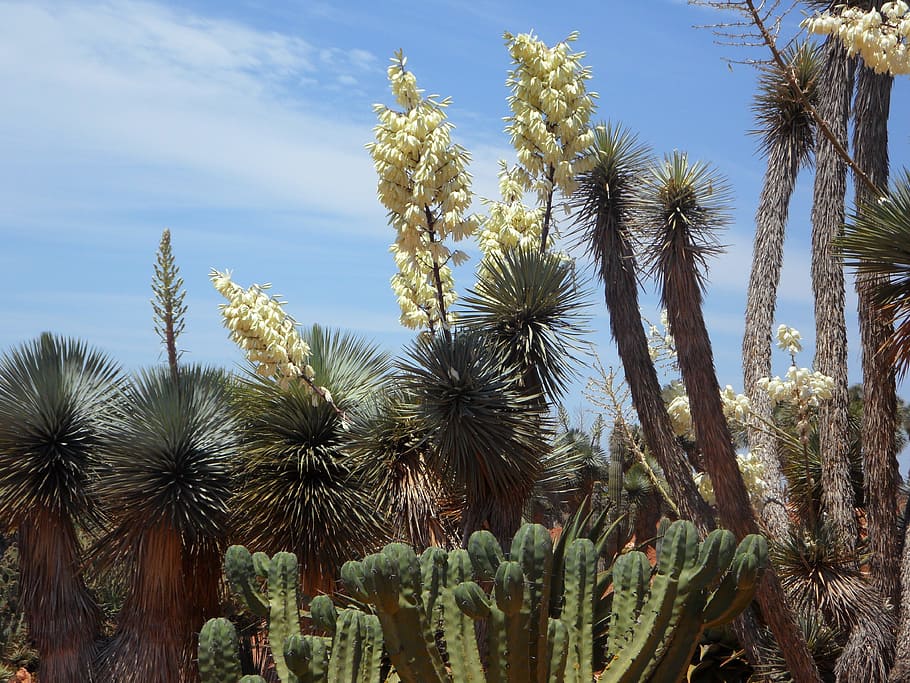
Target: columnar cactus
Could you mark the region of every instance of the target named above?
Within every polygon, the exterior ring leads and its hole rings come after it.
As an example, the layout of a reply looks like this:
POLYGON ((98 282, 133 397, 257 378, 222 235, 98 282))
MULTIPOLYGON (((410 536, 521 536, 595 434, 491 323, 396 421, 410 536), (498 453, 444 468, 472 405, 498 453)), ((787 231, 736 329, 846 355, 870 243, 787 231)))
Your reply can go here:
MULTIPOLYGON (((597 561, 613 528, 602 514, 593 524, 594 538, 586 537, 580 531, 590 520, 590 514, 581 514, 564 529, 566 538, 553 546, 547 528, 525 524, 516 535, 507 558, 490 532, 478 531, 470 537, 467 550, 430 549, 418 557, 410 547, 396 542, 361 561, 346 562, 341 571, 348 593, 369 608, 337 610, 326 595, 311 602, 310 617, 316 628, 332 636, 300 635, 296 609, 296 562, 284 553, 270 559, 232 547, 225 567, 231 584, 254 611, 262 615, 267 605, 274 653, 282 643, 279 676, 284 683, 380 683, 382 655, 385 650, 394 668, 390 679, 413 683, 591 683, 594 660, 604 655, 607 666, 600 680, 606 683, 630 683, 643 680, 680 682, 704 629, 727 623, 746 607, 753 596, 767 559, 767 543, 759 536, 747 536, 737 547, 730 531, 714 531, 700 544, 694 525, 680 520, 666 527, 655 575, 644 553, 630 552, 619 556, 610 572, 596 573, 597 561), (485 620, 487 663, 483 667, 473 622, 485 620), (605 609, 610 614, 604 654, 594 632, 605 609), (268 574, 268 601, 251 580, 260 571, 268 574), (493 586, 489 595, 480 585, 493 586)), ((229 621, 212 619, 200 635, 200 666, 204 683, 236 681, 239 667, 216 658, 235 659, 236 639, 229 621)))

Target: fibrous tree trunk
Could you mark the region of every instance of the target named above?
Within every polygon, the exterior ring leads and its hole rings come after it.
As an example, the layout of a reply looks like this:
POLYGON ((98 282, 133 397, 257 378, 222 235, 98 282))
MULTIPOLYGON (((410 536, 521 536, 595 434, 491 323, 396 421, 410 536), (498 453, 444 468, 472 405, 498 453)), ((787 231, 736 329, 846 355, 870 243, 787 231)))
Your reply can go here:
MULTIPOLYGON (((721 522, 739 538, 759 531, 751 506, 748 492, 737 464, 733 441, 725 418, 714 366, 713 354, 701 307, 702 296, 697 273, 697 266, 688 249, 678 249, 673 272, 663 274, 664 283, 662 297, 667 309, 670 330, 675 339, 680 370, 689 395, 690 409, 697 440, 702 450, 706 469, 713 483, 721 522)), ((764 619, 779 645, 791 674, 796 681, 822 681, 775 572, 769 568, 756 595, 764 619)))
MULTIPOLYGON (((815 300, 816 346, 815 369, 834 379, 832 397, 819 408, 818 428, 822 470, 822 511, 846 548, 853 548, 856 542, 857 530, 849 468, 847 347, 845 313, 845 291, 843 262, 834 244, 841 233, 845 215, 846 165, 828 139, 820 136, 817 142, 816 169, 812 215, 812 283, 815 300)), ((848 57, 843 43, 835 36, 825 42, 819 92, 818 113, 846 148, 847 124, 853 80, 854 61, 848 57)))
POLYGON ((784 537, 789 532, 784 479, 781 470, 775 437, 766 426, 772 422, 772 407, 767 392, 757 387, 757 380, 771 375, 772 328, 783 257, 783 251, 789 204, 799 170, 799 158, 787 152, 787 144, 776 144, 770 148, 765 179, 757 212, 752 267, 747 298, 743 351, 744 390, 750 401, 750 406, 754 415, 747 428, 750 452, 762 463, 765 473, 760 514, 763 524, 773 537, 784 537))
POLYGON ((83 683, 95 680, 92 669, 95 642, 99 634, 101 615, 99 608, 88 591, 80 573, 80 550, 75 530, 70 520, 46 508, 30 514, 20 523, 18 533, 21 603, 28 625, 29 637, 40 654, 40 680, 58 683, 83 683))

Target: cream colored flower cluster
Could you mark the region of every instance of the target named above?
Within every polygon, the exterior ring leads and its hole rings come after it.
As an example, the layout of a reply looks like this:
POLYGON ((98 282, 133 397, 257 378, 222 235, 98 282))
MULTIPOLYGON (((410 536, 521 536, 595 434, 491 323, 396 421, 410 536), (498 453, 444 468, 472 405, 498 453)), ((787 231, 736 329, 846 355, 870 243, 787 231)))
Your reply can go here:
POLYGON ((532 33, 514 35, 506 33, 505 38, 514 66, 506 81, 512 93, 508 100, 513 115, 506 118, 506 129, 516 150, 522 173, 525 189, 536 191, 544 204, 555 188, 565 195, 571 194, 575 187, 577 174, 590 170, 594 160, 584 153, 594 141, 594 134, 589 125, 596 94, 587 92, 585 82, 591 78, 590 69, 581 65, 584 53, 570 51, 570 44, 578 38, 576 32, 550 49, 532 33))
POLYGON ((519 177, 518 168, 509 169, 504 162, 500 162, 499 185, 502 201, 482 200, 488 209, 488 215, 482 223, 482 230, 478 238, 479 246, 485 256, 495 255, 516 248, 537 248, 540 243, 542 228, 543 210, 539 208, 529 208, 523 203, 524 189, 519 177))
POLYGON ((801 338, 799 331, 786 325, 780 324, 777 331, 778 347, 783 350, 788 351, 792 356, 802 351, 801 338))
MULTIPOLYGON (((441 242, 448 238, 458 241, 473 234, 477 226, 477 217, 466 214, 472 200, 471 178, 466 169, 469 159, 468 153, 460 146, 452 143, 450 135, 452 126, 446 119, 445 110, 449 103, 449 99, 438 101, 434 96, 423 98, 412 73, 405 69, 406 60, 399 50, 388 70, 392 91, 404 111, 395 111, 381 104, 373 105, 380 123, 374 128, 376 141, 367 145, 379 177, 378 196, 383 205, 389 210, 390 222, 398 233, 396 242, 401 252, 414 255, 428 250, 432 242, 441 242)), ((448 257, 448 249, 441 245, 437 248, 441 262, 448 257)))
MULTIPOLYGON (((764 478, 764 468, 762 462, 750 452, 736 455, 737 464, 743 477, 753 507, 759 509, 763 503, 763 492, 767 487, 767 483, 764 478)), ((713 484, 707 473, 699 473, 694 477, 700 494, 711 505, 717 504, 713 484)))
POLYGON ((230 272, 222 273, 213 269, 210 276, 216 290, 228 300, 228 304, 221 304, 220 309, 231 338, 245 353, 250 361, 257 365, 256 371, 260 376, 271 377, 277 376, 285 380, 301 377, 310 381, 313 377, 313 370, 308 364, 310 350, 297 331, 295 321, 283 310, 284 302, 266 293, 270 285, 253 285, 247 290, 231 280, 230 272))
POLYGON ((860 54, 865 63, 877 73, 910 74, 910 6, 904 1, 883 3, 880 13, 874 9, 867 11, 858 8, 839 5, 834 12, 829 10, 815 15, 805 20, 803 24, 810 33, 837 36, 845 45, 850 55, 860 54))
POLYGON ((831 398, 834 383, 834 379, 819 372, 792 365, 788 370, 786 377, 762 378, 757 381, 757 386, 767 392, 773 406, 782 402, 789 402, 806 407, 817 408, 820 402, 831 398))
MULTIPOLYGON (((400 323, 410 329, 437 329, 442 321, 432 263, 423 257, 415 258, 401 251, 393 244, 389 251, 393 253, 399 272, 391 278, 391 286, 398 300, 401 310, 400 323)), ((441 265, 439 269, 448 321, 450 325, 454 320, 454 312, 449 310, 456 299, 451 269, 446 265, 441 265)))
POLYGON ((653 363, 662 360, 676 361, 677 353, 675 345, 675 340, 668 330, 669 326, 667 311, 663 309, 660 315, 660 327, 649 323, 648 340, 649 354, 653 363))
MULTIPOLYGON (((682 382, 675 380, 663 391, 663 399, 666 405, 674 435, 690 440, 694 439, 694 433, 689 400, 685 387, 682 382)), ((743 423, 748 419, 751 409, 748 397, 742 394, 737 394, 729 384, 720 391, 725 416, 728 420, 743 423)))

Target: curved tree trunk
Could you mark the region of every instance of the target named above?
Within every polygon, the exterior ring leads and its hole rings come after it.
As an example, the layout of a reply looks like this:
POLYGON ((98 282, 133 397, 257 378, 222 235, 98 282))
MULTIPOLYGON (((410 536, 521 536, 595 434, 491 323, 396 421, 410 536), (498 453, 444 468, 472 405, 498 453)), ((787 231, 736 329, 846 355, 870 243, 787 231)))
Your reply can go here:
MULTIPOLYGON (((885 681, 894 655, 893 611, 887 605, 896 606, 899 595, 900 569, 898 564, 899 544, 897 533, 897 490, 898 468, 895 437, 897 404, 894 367, 877 349, 894 333, 890 317, 877 310, 871 296, 882 278, 869 274, 857 274, 856 283, 863 362, 863 385, 862 448, 867 529, 870 554, 869 568, 870 580, 884 603, 878 611, 877 637, 866 635, 861 627, 854 630, 839 663, 839 681, 885 681)), ((886 188, 889 172, 887 123, 889 115, 892 78, 886 75, 877 75, 866 65, 859 70, 854 112, 854 160, 876 185, 886 188)), ((856 207, 875 199, 860 179, 855 179, 856 207)))
MULTIPOLYGON (((771 376, 772 328, 783 257, 783 251, 789 204, 799 171, 799 160, 795 155, 787 153, 787 143, 773 145, 768 158, 765 180, 756 216, 756 232, 754 242, 752 268, 747 298, 743 344, 744 391, 749 398, 752 412, 764 423, 772 422, 771 403, 767 393, 756 386, 757 379, 771 376)), ((763 524, 772 536, 783 537, 789 532, 785 484, 779 461, 776 438, 760 425, 756 427, 751 421, 747 431, 750 451, 762 462, 765 473, 765 487, 761 494, 763 503, 760 513, 763 524)))
POLYGON ((79 571, 79 546, 72 523, 45 508, 29 515, 19 526, 18 537, 21 604, 28 623, 29 636, 39 653, 41 680, 57 683, 83 683, 94 680, 92 670, 95 642, 99 634, 101 619, 100 610, 86 588, 79 571))
MULTIPOLYGON (((845 291, 843 261, 833 244, 841 233, 845 215, 846 166, 827 139, 820 136, 817 142, 815 182, 812 215, 812 282, 815 301, 816 343, 815 369, 834 378, 832 398, 819 409, 819 446, 822 463, 822 509, 847 549, 855 547, 857 531, 849 469, 847 347, 845 313, 845 291)), ((847 125, 853 81, 854 60, 847 57, 845 46, 836 36, 826 40, 819 90, 818 112, 846 148, 847 142, 847 125)))
POLYGON ((632 246, 615 220, 601 218, 598 232, 603 242, 599 250, 601 279, 604 283, 605 300, 610 314, 611 332, 616 342, 634 405, 640 420, 646 444, 662 468, 674 498, 683 516, 693 521, 702 532, 710 531, 715 525, 712 512, 698 492, 686 458, 673 433, 655 368, 650 356, 647 338, 643 327, 638 305, 638 283, 635 272, 635 261, 632 246))
MULTIPOLYGON (((732 438, 723 411, 710 341, 701 308, 702 296, 692 249, 676 247, 671 272, 664 273, 662 297, 667 309, 671 332, 675 339, 680 370, 689 395, 690 409, 697 440, 703 451, 706 470, 713 481, 721 522, 739 538, 759 531, 749 500, 749 495, 737 464, 732 438)), ((793 679, 802 682, 821 682, 820 676, 775 572, 770 567, 756 595, 763 617, 777 641, 793 679)))

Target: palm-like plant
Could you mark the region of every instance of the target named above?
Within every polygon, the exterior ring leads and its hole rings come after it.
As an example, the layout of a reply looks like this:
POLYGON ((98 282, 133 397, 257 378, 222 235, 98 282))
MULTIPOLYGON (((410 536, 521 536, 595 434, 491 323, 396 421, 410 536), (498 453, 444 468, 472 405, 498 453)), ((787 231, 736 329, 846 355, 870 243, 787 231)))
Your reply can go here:
MULTIPOLYGON (((818 48, 808 43, 783 53, 791 72, 786 73, 774 63, 762 69, 753 108, 759 128, 755 132, 760 138, 760 150, 767 158, 767 169, 757 211, 752 267, 747 298, 743 344, 744 387, 754 413, 766 422, 771 419, 771 405, 767 393, 756 386, 757 379, 771 376, 772 327, 783 256, 784 240, 790 201, 800 168, 809 164, 814 146, 815 123, 803 104, 802 98, 791 86, 790 77, 795 78, 804 97, 812 104, 816 102, 819 71, 818 48)), ((774 437, 765 430, 753 428, 748 430, 750 452, 760 458, 765 470, 762 515, 765 525, 775 535, 787 534, 788 518, 782 502, 786 500, 774 437)))
POLYGON ((113 680, 143 680, 149 683, 196 679, 194 635, 218 609, 220 560, 227 545, 231 488, 231 463, 237 452, 236 430, 230 407, 228 377, 220 370, 180 365, 175 376, 169 367, 139 373, 126 389, 125 402, 104 450, 105 464, 97 484, 97 492, 111 521, 111 531, 99 542, 98 551, 108 564, 122 568, 127 576, 127 596, 118 618, 117 632, 100 657, 100 668, 113 680))
POLYGON ((269 379, 249 377, 237 391, 236 403, 241 423, 241 452, 237 472, 240 484, 233 504, 238 532, 244 543, 271 554, 283 550, 297 553, 303 582, 307 592, 331 591, 342 563, 380 545, 387 536, 377 507, 371 481, 349 449, 349 436, 345 429, 347 413, 357 410, 360 399, 381 390, 380 380, 389 364, 386 356, 356 336, 325 331, 316 326, 304 337, 311 349, 310 364, 315 372, 314 383, 327 387, 335 398, 335 406, 316 397, 304 382, 292 381, 284 387, 269 379))
POLYGON ((611 333, 616 342, 634 405, 639 416, 649 450, 654 454, 666 474, 670 487, 684 515, 692 519, 705 531, 713 527, 713 516, 699 495, 684 455, 676 441, 662 397, 660 384, 651 358, 638 304, 638 286, 633 239, 631 234, 635 203, 651 152, 623 127, 606 124, 595 129, 595 141, 589 153, 594 159, 593 169, 581 177, 573 199, 584 244, 595 261, 599 276, 604 285, 605 300, 610 316, 611 333))
POLYGON ((448 546, 453 538, 450 519, 458 510, 445 510, 446 491, 440 478, 427 462, 428 451, 427 436, 419 429, 415 419, 407 414, 407 406, 414 402, 399 391, 391 391, 353 417, 350 448, 352 455, 362 460, 362 466, 367 480, 374 482, 378 505, 390 524, 392 537, 406 542, 418 549, 434 546, 448 546))
POLYGON ((578 341, 585 331, 583 294, 579 288, 573 262, 559 254, 531 249, 515 248, 501 254, 488 256, 480 264, 477 283, 463 300, 462 324, 471 329, 483 331, 488 342, 493 344, 493 352, 501 358, 504 367, 516 368, 521 382, 530 393, 545 394, 555 400, 564 393, 573 374, 572 360, 579 347, 578 341))
POLYGON ((466 506, 462 521, 462 534, 464 542, 474 530, 487 526, 501 541, 509 538, 519 526, 523 508, 534 487, 541 469, 541 459, 548 449, 545 408, 538 394, 532 394, 517 385, 518 368, 504 366, 494 341, 477 332, 459 329, 449 337, 440 335, 417 340, 408 350, 406 358, 399 364, 402 386, 414 401, 409 411, 428 440, 428 463, 452 488, 465 496, 466 506))
POLYGON ((65 683, 92 680, 91 661, 100 623, 100 611, 87 591, 80 572, 81 550, 76 528, 87 527, 97 530, 101 521, 90 485, 100 466, 98 447, 106 439, 106 426, 118 398, 119 370, 107 357, 80 342, 45 334, 6 353, 0 361, 0 519, 6 528, 18 530, 21 583, 21 606, 27 618, 30 636, 40 653, 42 678, 65 683))
MULTIPOLYGON (((707 165, 699 163, 690 164, 686 154, 675 152, 654 169, 644 188, 639 208, 642 229, 648 239, 647 254, 651 261, 651 271, 657 278, 670 329, 676 343, 678 365, 689 394, 690 408, 697 441, 703 453, 706 469, 713 482, 724 482, 715 490, 721 521, 739 537, 758 532, 747 490, 737 464, 731 435, 724 415, 714 364, 713 353, 702 310, 707 258, 719 250, 713 232, 728 221, 728 190, 725 181, 707 165)), ((784 654, 796 680, 818 681, 818 672, 797 627, 795 616, 788 606, 776 576, 770 571, 757 595, 763 614, 784 654)))

